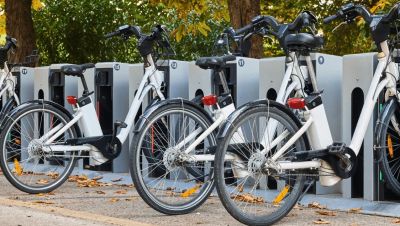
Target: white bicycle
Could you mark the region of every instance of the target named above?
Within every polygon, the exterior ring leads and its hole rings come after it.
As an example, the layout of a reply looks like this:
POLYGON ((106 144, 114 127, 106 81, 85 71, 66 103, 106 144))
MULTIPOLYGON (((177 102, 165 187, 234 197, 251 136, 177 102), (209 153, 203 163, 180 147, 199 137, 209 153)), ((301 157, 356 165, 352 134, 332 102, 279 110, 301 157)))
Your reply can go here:
POLYGON ((0 95, 3 99, 3 104, 0 113, 0 124, 2 119, 4 119, 5 115, 9 112, 15 107, 20 104, 18 96, 15 92, 15 87, 18 80, 12 74, 9 66, 12 66, 12 70, 14 65, 9 65, 8 58, 8 53, 11 49, 15 49, 17 46, 17 40, 8 36, 6 38, 6 44, 0 48, 0 63, 1 67, 0 78, 0 95))
MULTIPOLYGON (((200 206, 207 198, 214 188, 214 160, 216 149, 216 133, 220 126, 235 109, 224 71, 227 61, 236 60, 233 55, 226 56, 204 57, 197 60, 196 64, 204 69, 213 69, 214 80, 222 85, 223 90, 219 96, 209 95, 202 98, 202 104, 208 108, 211 115, 202 107, 194 102, 181 99, 171 99, 162 101, 145 111, 134 128, 135 135, 132 142, 130 170, 136 189, 146 203, 156 210, 166 214, 183 214, 191 212, 200 206)), ((316 21, 315 17, 309 12, 302 12, 293 23, 285 24, 279 24, 274 18, 267 16, 259 16, 254 18, 251 24, 235 31, 231 29, 226 31, 236 38, 235 42, 242 43, 254 34, 271 34, 280 39, 297 32, 305 26, 312 26, 316 21)), ((301 70, 297 58, 300 52, 296 50, 289 54, 288 67, 278 97, 283 103, 290 95, 303 96, 307 70, 301 70)), ((242 131, 237 131, 235 135, 239 141, 243 136, 242 131)), ((272 125, 270 130, 274 131, 272 125)))
POLYGON ((137 26, 123 25, 116 31, 106 35, 106 37, 121 36, 124 40, 134 36, 138 39, 138 49, 145 62, 145 72, 134 99, 124 122, 118 121, 114 123, 114 133, 103 135, 91 96, 94 92, 89 92, 83 73, 85 69, 94 67, 94 64, 72 65, 63 66, 61 70, 67 76, 77 76, 81 79, 84 89, 82 97, 78 98, 71 96, 67 96, 68 103, 72 105, 74 111, 73 115, 63 107, 53 102, 44 100, 35 100, 24 103, 15 108, 5 119, 0 136, 0 142, 2 149, 0 153, 0 165, 3 172, 10 183, 20 190, 29 193, 39 193, 50 192, 63 184, 73 170, 77 159, 82 158, 91 158, 94 164, 99 165, 115 158, 120 154, 121 146, 127 139, 133 125, 135 117, 142 102, 148 93, 152 91, 156 99, 164 100, 165 98, 162 92, 163 74, 156 67, 152 55, 154 45, 169 51, 170 47, 168 40, 165 36, 164 28, 159 25, 155 27, 150 35, 143 34, 137 26), (118 128, 122 129, 117 133, 118 128))
MULTIPOLYGON (((385 15, 371 15, 367 9, 360 5, 348 4, 343 6, 336 15, 327 18, 323 21, 327 23, 337 18, 343 19, 345 23, 353 22, 357 16, 362 16, 371 29, 372 36, 379 49, 377 66, 358 122, 349 147, 342 143, 334 143, 332 138, 320 93, 317 88, 316 83, 312 83, 314 92, 303 98, 290 98, 287 102, 289 108, 279 103, 267 100, 253 103, 232 113, 222 127, 218 136, 219 143, 215 161, 215 173, 218 194, 224 206, 233 217, 244 224, 253 225, 269 225, 275 223, 288 214, 302 194, 306 177, 317 177, 323 186, 331 186, 343 179, 351 177, 355 171, 357 155, 359 151, 378 96, 384 91, 386 105, 380 120, 380 127, 377 131, 377 149, 385 156, 393 155, 386 167, 391 166, 396 161, 398 166, 399 153, 393 143, 397 145, 400 128, 398 123, 400 110, 399 105, 400 96, 396 86, 399 76, 398 66, 392 61, 392 52, 389 48, 388 41, 391 29, 399 15, 399 2, 385 15), (237 131, 243 131, 245 138, 245 142, 236 140, 237 131), (288 108, 302 110, 301 120, 288 108), (272 123, 277 128, 272 134, 268 129, 272 123), (266 138, 267 143, 263 143, 266 138), (393 139, 395 134, 397 138, 393 139)), ((305 53, 310 52, 318 41, 307 34, 301 33, 285 37, 286 46, 290 49, 301 49, 305 53)), ((391 171, 385 177, 394 177, 396 172, 391 171)), ((310 73, 311 79, 315 80, 315 74, 310 73)))

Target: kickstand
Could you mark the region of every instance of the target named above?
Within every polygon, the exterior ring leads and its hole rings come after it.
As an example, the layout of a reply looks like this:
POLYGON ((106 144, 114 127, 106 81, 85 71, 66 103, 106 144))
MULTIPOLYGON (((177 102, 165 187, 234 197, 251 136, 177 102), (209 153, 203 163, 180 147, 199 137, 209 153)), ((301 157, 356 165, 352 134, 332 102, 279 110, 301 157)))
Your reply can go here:
POLYGON ((302 202, 301 201, 311 187, 315 182, 315 181, 316 180, 311 178, 307 180, 308 183, 309 181, 309 183, 304 192, 302 193, 297 202, 300 203, 298 202, 302 202))

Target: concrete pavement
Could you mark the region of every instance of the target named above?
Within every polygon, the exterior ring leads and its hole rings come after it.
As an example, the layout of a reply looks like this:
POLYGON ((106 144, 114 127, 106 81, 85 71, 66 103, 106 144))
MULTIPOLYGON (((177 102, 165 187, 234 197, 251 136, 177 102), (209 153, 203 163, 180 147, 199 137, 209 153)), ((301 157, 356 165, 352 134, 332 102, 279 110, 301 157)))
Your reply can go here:
MULTIPOLYGON (((52 194, 40 195, 31 195, 20 192, 10 185, 3 176, 0 176, 0 216, 0 225, 80 225, 139 225, 144 224, 172 226, 170 225, 241 225, 227 213, 216 196, 212 197, 201 207, 193 213, 180 216, 166 216, 155 211, 146 205, 138 195, 133 187, 128 185, 124 178, 110 186, 100 187, 77 187, 76 182, 67 182, 52 194)), ((400 221, 394 218, 335 211, 329 216, 319 214, 315 208, 297 207, 286 217, 276 225, 313 225, 319 223, 329 223, 328 225, 400 225, 400 221)), ((111 176, 107 180, 120 179, 119 175, 111 176)))

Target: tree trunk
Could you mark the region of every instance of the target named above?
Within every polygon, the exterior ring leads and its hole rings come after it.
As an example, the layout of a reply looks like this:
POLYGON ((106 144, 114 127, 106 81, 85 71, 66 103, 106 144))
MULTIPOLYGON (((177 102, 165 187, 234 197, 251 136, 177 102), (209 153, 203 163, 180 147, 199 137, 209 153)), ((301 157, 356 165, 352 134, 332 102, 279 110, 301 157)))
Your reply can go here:
MULTIPOLYGON (((260 15, 260 0, 228 0, 228 6, 231 24, 234 29, 240 28, 250 23, 252 18, 256 16, 260 15)), ((251 47, 249 57, 256 58, 263 58, 263 38, 259 36, 253 36, 251 39, 251 47)))
POLYGON ((9 60, 8 61, 12 63, 21 63, 25 61, 25 56, 31 55, 36 46, 34 29, 31 10, 32 0, 5 0, 6 26, 6 31, 8 35, 16 39, 17 39, 17 48, 14 54, 10 54, 9 60))

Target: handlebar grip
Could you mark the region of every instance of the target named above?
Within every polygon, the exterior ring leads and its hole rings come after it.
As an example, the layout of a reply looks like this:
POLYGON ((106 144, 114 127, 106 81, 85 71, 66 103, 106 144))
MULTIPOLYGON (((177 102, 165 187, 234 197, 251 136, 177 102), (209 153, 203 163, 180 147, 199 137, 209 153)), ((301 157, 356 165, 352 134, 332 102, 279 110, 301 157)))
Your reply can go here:
POLYGON ((333 15, 328 17, 327 17, 323 19, 323 23, 326 24, 330 23, 331 22, 336 19, 337 19, 338 16, 337 15, 333 15))
POLYGON ((131 28, 135 36, 135 37, 139 39, 141 35, 141 30, 139 26, 131 26, 131 28))
POLYGON ((236 35, 242 34, 247 32, 253 28, 253 24, 249 24, 245 26, 236 30, 236 35))
POLYGON ((234 27, 228 27, 230 28, 226 28, 223 33, 228 34, 229 37, 234 38, 236 35, 236 31, 232 28, 234 27))
POLYGON ((119 31, 115 31, 110 33, 109 33, 104 36, 106 38, 110 38, 114 36, 119 35, 120 32, 119 31))

